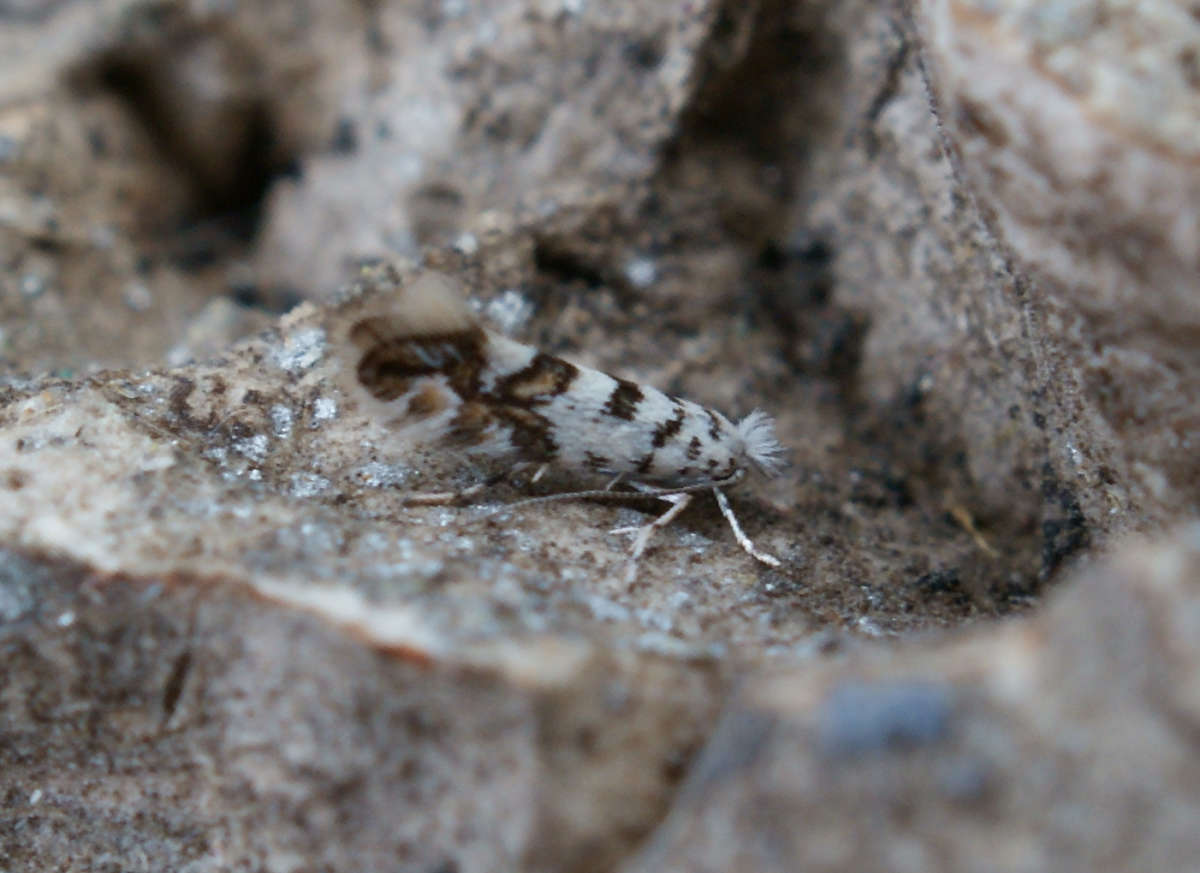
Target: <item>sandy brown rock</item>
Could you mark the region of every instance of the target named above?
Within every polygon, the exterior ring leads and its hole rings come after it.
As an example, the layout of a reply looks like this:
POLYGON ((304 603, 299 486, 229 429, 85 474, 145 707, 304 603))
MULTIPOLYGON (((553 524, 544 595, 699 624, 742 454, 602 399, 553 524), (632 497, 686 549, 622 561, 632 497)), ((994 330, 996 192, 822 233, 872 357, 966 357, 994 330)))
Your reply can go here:
POLYGON ((134 856, 159 869, 441 869, 608 869, 661 812, 668 788, 711 720, 720 673, 715 663, 598 649, 580 641, 528 638, 437 653, 438 644, 402 610, 376 610, 372 632, 348 632, 336 593, 294 609, 232 580, 215 577, 102 575, 69 563, 7 551, 0 567, 5 582, 6 670, 0 697, 4 816, 0 824, 0 851, 11 869, 110 863, 123 867, 134 856))
POLYGON ((1063 871, 1187 869, 1200 851, 1194 823, 1200 811, 1194 699, 1194 643, 1184 639, 1200 615, 1195 583, 1200 573, 1200 531, 1193 525, 1162 546, 1128 546, 1113 565, 1086 570, 1035 619, 965 639, 870 653, 842 664, 781 671, 749 682, 732 701, 681 790, 671 814, 636 860, 620 869, 629 871, 786 870, 1063 871))
POLYGON ((926 36, 932 86, 964 179, 1019 274, 1028 281, 1028 319, 1036 334, 1055 337, 1039 351, 1039 368, 1052 379, 1058 408, 1052 419, 1064 437, 1052 450, 1087 488, 1116 499, 1115 481, 1134 500, 1114 499, 1114 506, 1159 520, 1171 518, 1180 504, 1195 508, 1200 476, 1193 444, 1200 425, 1194 400, 1200 387, 1200 279, 1200 175, 1197 146, 1200 120, 1197 62, 1200 22, 1186 4, 1156 2, 1111 9, 1104 3, 937 3, 921 4, 919 21, 926 36))

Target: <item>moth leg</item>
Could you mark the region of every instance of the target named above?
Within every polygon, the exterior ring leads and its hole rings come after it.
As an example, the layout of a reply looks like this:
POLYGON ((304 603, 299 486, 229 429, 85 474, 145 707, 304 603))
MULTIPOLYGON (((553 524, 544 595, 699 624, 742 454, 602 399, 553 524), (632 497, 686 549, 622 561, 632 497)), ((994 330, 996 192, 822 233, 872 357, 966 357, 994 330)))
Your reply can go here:
POLYGON ((624 477, 625 473, 618 473, 614 478, 607 483, 603 489, 603 491, 610 491, 622 481, 624 477))
POLYGON ((712 490, 720 509, 730 526, 739 545, 749 554, 757 560, 769 566, 776 567, 781 566, 781 561, 770 554, 760 551, 746 535, 741 528, 734 514, 724 493, 718 488, 713 488, 712 490))
POLYGON ((658 499, 671 503, 671 507, 649 524, 616 528, 609 532, 616 534, 623 534, 628 533, 636 535, 631 551, 631 561, 636 562, 643 553, 652 535, 657 530, 665 527, 689 505, 693 495, 686 493, 658 495, 658 499))
POLYGON ((404 505, 422 506, 427 505, 448 505, 465 502, 478 495, 488 487, 488 482, 475 484, 463 489, 455 491, 431 492, 411 492, 401 497, 404 505))
POLYGON ((519 489, 535 484, 551 469, 550 463, 539 463, 532 461, 517 461, 506 470, 491 477, 491 485, 504 481, 519 489), (534 471, 526 478, 522 478, 530 470, 534 471))

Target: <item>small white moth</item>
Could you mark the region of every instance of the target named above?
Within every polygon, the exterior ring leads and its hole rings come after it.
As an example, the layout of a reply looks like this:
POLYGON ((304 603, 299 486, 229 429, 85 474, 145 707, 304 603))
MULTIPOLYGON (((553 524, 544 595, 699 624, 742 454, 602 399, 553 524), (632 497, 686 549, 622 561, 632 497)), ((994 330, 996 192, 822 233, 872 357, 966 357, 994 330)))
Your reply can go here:
POLYGON ((471 310, 456 283, 444 274, 428 270, 353 322, 346 333, 346 387, 366 394, 369 407, 405 440, 442 445, 517 463, 552 464, 568 472, 613 477, 605 489, 534 498, 530 502, 569 497, 633 494, 667 501, 672 506, 650 524, 616 530, 635 535, 631 559, 640 557, 654 531, 667 525, 687 506, 695 492, 711 490, 741 547, 764 564, 780 566, 778 559, 757 549, 739 525, 721 488, 739 482, 751 469, 769 477, 779 474, 785 452, 775 436, 772 418, 757 409, 735 424, 720 413, 661 391, 569 362, 486 329, 471 310), (633 488, 634 492, 611 491, 619 482, 633 488))

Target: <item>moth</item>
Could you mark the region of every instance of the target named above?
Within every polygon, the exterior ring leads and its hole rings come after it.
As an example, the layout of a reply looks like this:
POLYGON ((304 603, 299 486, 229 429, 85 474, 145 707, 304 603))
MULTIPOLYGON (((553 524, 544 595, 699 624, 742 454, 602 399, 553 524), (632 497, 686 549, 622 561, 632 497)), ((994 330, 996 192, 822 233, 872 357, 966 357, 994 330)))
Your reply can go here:
POLYGON ((780 566, 778 558, 758 550, 742 530, 723 491, 752 471, 771 478, 781 472, 785 452, 775 435, 773 419, 758 409, 735 423, 718 412, 647 386, 569 362, 485 328, 472 310, 458 284, 444 273, 426 271, 351 321, 343 336, 343 385, 365 399, 368 410, 401 440, 468 452, 517 465, 550 465, 579 476, 610 477, 604 490, 570 492, 530 501, 569 497, 642 496, 666 502, 671 506, 649 524, 615 529, 616 533, 634 534, 630 566, 642 555, 653 533, 671 523, 698 492, 711 491, 742 549, 764 564, 780 566), (634 491, 613 491, 619 483, 634 491))

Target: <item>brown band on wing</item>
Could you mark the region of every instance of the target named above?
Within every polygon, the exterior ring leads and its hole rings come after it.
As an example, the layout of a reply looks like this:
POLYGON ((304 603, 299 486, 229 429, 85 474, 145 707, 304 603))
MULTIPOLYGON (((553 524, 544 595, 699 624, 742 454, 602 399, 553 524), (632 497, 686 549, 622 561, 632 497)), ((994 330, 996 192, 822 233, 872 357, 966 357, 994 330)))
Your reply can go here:
POLYGON ((636 415, 637 406, 645 398, 642 390, 637 384, 623 379, 617 379, 617 384, 610 395, 602 411, 609 416, 625 420, 633 420, 636 415))
POLYGON ((707 415, 710 423, 709 434, 710 438, 715 441, 719 440, 721 436, 723 428, 721 421, 712 411, 706 409, 705 412, 707 415))
POLYGON ((538 353, 526 367, 499 380, 494 391, 499 402, 523 405, 530 405, 548 402, 554 398, 567 392, 579 373, 578 367, 553 355, 538 353))
POLYGON ((446 441, 448 445, 467 448, 484 442, 490 435, 490 426, 496 423, 496 418, 490 405, 479 402, 467 402, 461 406, 449 425, 446 441))
POLYGON ((518 406, 507 405, 493 408, 493 414, 499 425, 509 429, 509 439, 520 459, 536 462, 546 462, 551 461, 558 456, 558 446, 552 435, 552 429, 549 421, 538 413, 518 406))
POLYGON ((660 448, 665 445, 667 441, 673 437, 681 430, 687 414, 682 407, 676 407, 674 416, 668 420, 659 424, 653 433, 652 444, 653 448, 660 448))
POLYGON ((412 418, 426 418, 450 408, 452 403, 444 387, 434 382, 428 382, 417 391, 407 402, 406 415, 412 418))
POLYGON ((365 319, 350 330, 350 341, 364 350, 355 372, 360 383, 376 400, 389 401, 410 391, 414 380, 440 374, 445 377, 449 387, 461 397, 468 398, 478 393, 481 372, 486 363, 486 333, 479 328, 443 334, 400 337, 389 330, 388 319, 365 319))
POLYGON ((584 466, 589 470, 595 472, 609 472, 611 469, 612 460, 607 457, 588 450, 585 453, 585 462, 584 466))

